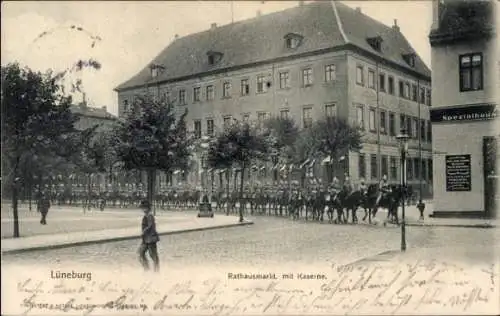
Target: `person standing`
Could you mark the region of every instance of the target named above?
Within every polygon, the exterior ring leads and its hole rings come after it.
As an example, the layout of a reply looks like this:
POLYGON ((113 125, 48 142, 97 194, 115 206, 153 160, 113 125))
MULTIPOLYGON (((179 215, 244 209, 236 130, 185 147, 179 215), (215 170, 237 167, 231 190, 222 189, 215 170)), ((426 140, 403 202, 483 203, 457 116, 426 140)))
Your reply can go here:
POLYGON ((150 257, 153 261, 154 269, 157 273, 159 270, 159 259, 158 254, 157 245, 159 238, 156 228, 155 220, 154 216, 151 212, 151 204, 146 200, 142 200, 140 206, 140 207, 144 212, 141 228, 142 228, 142 242, 139 249, 139 259, 141 264, 145 270, 149 270, 149 265, 148 261, 146 257, 146 252, 149 252, 150 257))
POLYGON ((46 219, 49 209, 51 205, 50 200, 46 192, 42 192, 38 201, 37 210, 41 213, 41 217, 40 224, 45 225, 47 224, 46 219))

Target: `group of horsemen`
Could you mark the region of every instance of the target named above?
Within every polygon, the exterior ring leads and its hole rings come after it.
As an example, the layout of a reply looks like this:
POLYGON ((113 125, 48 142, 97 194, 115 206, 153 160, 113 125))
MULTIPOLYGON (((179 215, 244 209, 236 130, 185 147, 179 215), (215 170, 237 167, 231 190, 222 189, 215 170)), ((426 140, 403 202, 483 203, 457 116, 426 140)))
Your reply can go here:
MULTIPOLYGON (((369 185, 362 178, 356 188, 347 175, 342 183, 335 177, 327 187, 317 183, 301 189, 297 184, 274 186, 262 186, 251 189, 247 187, 241 194, 236 190, 229 192, 223 188, 216 189, 210 194, 196 188, 180 188, 167 190, 155 195, 154 202, 157 207, 171 209, 196 208, 205 196, 210 196, 209 199, 215 210, 229 212, 237 212, 237 204, 241 204, 245 211, 249 210, 251 214, 258 213, 263 214, 267 213, 277 215, 289 215, 296 219, 302 215, 304 211, 306 220, 311 213, 313 219, 322 220, 325 212, 332 221, 334 210, 337 210, 337 220, 343 221, 347 220, 344 209, 352 211, 352 222, 356 221, 355 211, 359 206, 366 209, 378 208, 382 199, 393 191, 394 187, 389 184, 385 174, 377 185, 369 185)), ((67 194, 59 193, 52 196, 52 200, 59 204, 76 204, 103 209, 107 206, 126 207, 134 206, 146 196, 144 191, 137 190, 133 192, 114 192, 106 191, 98 193, 87 194, 84 192, 67 194)))

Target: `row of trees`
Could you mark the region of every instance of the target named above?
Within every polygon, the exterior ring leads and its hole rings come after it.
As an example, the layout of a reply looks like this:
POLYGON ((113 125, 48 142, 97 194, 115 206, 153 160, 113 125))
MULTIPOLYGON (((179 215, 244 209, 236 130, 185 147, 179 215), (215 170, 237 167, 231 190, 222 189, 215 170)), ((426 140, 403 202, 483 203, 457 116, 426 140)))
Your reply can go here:
MULTIPOLYGON (((78 172, 89 176, 94 173, 110 172, 112 168, 146 172, 148 198, 152 201, 155 184, 155 175, 158 170, 170 173, 174 170, 189 170, 190 160, 196 141, 186 128, 186 113, 177 113, 175 107, 164 99, 158 99, 148 95, 137 96, 130 115, 118 120, 111 130, 103 130, 96 126, 80 131, 74 126, 78 119, 70 109, 73 100, 64 93, 61 74, 35 72, 13 63, 1 68, 2 92, 1 98, 2 108, 2 190, 11 194, 14 217, 14 237, 19 237, 18 206, 18 193, 20 187, 35 178, 40 180, 55 170, 68 174, 78 172)), ((292 119, 271 118, 262 126, 254 126, 237 121, 211 140, 208 150, 208 162, 211 167, 220 169, 234 167, 240 168, 240 195, 243 189, 245 171, 256 161, 267 161, 271 156, 287 163, 301 163, 306 159, 323 155, 334 159, 350 150, 359 150, 361 146, 361 132, 340 119, 330 118, 318 122, 311 128, 300 131, 292 119)), ((96 67, 94 63, 83 63, 83 66, 96 67)))

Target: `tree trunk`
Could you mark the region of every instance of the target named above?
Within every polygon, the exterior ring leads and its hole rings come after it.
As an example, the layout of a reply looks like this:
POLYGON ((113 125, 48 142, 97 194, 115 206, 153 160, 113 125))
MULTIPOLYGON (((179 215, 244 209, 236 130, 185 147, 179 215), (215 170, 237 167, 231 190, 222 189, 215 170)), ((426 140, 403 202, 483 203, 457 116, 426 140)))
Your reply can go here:
POLYGON ((18 168, 20 160, 20 159, 19 155, 16 159, 16 162, 14 167, 13 174, 12 185, 13 183, 12 192, 12 196, 13 218, 13 225, 14 223, 13 232, 13 237, 16 238, 20 237, 19 226, 18 205, 18 193, 17 182, 18 168))
POLYGON ((153 207, 154 198, 155 178, 156 170, 154 169, 148 169, 147 174, 147 197, 149 204, 153 211, 153 214, 156 215, 156 208, 153 207))
POLYGON ((227 206, 226 215, 229 215, 230 209, 230 202, 231 198, 230 191, 230 169, 227 169, 226 176, 226 182, 227 198, 227 206))
POLYGON ((243 222, 243 209, 244 205, 243 196, 244 176, 244 172, 247 164, 243 163, 241 169, 240 185, 239 196, 240 203, 239 212, 239 222, 243 222))

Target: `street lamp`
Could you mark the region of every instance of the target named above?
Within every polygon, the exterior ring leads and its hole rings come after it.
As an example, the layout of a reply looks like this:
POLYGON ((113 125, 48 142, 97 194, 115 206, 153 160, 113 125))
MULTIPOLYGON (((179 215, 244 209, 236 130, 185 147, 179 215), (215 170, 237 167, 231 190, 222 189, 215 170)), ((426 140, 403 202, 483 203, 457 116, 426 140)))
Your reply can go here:
POLYGON ((408 148, 408 141, 409 137, 404 128, 402 128, 399 135, 396 136, 400 146, 401 154, 401 184, 402 190, 401 188, 402 196, 402 215, 401 236, 401 251, 406 251, 405 223, 405 213, 406 179, 406 155, 408 148))

